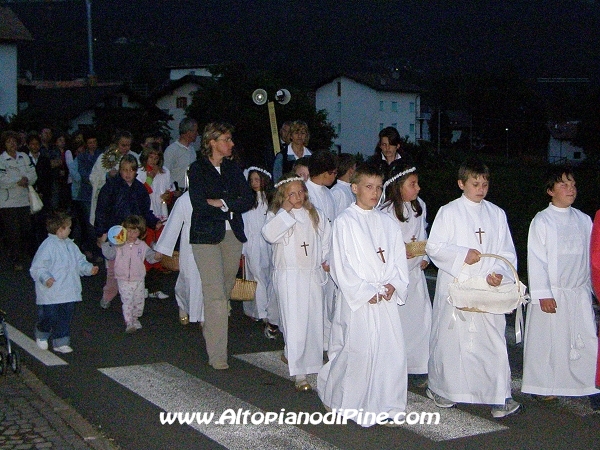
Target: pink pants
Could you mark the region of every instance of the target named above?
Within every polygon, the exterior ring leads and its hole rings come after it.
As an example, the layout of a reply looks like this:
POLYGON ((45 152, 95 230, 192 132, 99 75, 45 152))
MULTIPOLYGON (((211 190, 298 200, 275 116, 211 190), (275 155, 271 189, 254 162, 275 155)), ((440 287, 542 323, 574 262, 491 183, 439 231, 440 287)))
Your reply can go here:
POLYGON ((113 300, 115 296, 119 293, 119 288, 116 280, 114 276, 114 272, 115 260, 107 260, 106 263, 107 274, 106 275, 106 282, 103 288, 103 301, 109 302, 113 300))

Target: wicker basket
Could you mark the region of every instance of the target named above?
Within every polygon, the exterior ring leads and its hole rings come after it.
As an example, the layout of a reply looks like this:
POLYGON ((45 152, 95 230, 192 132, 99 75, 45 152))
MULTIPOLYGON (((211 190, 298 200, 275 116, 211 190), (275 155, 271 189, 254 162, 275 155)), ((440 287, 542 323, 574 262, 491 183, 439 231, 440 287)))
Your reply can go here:
POLYGON ((448 287, 449 296, 448 300, 453 306, 462 311, 482 313, 505 314, 510 313, 527 301, 526 286, 520 282, 518 275, 513 265, 505 258, 501 256, 493 254, 481 254, 480 257, 491 257, 499 259, 506 263, 513 273, 515 279, 515 283, 506 284, 495 287, 489 285, 484 277, 474 277, 460 283, 456 278, 448 287))
POLYGON ((415 257, 419 256, 423 256, 427 254, 426 253, 425 249, 427 241, 423 239, 423 241, 410 242, 405 244, 407 253, 408 253, 415 257))
POLYGON ((163 255, 161 261, 160 261, 163 268, 164 268, 171 271, 179 271, 179 251, 174 251, 172 255, 172 256, 163 255))
POLYGON ((257 286, 257 281, 246 280, 245 269, 245 257, 242 255, 240 263, 242 274, 241 278, 236 278, 234 286, 230 295, 230 300, 246 301, 250 301, 255 299, 255 294, 257 286))

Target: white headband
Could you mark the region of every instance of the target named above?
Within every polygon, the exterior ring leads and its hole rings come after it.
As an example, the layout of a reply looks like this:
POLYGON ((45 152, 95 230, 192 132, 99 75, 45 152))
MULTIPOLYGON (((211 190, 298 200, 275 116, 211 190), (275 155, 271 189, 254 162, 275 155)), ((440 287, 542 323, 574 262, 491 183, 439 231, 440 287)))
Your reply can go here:
POLYGON ((252 166, 247 169, 249 175, 250 171, 257 171, 262 173, 272 179, 272 175, 266 170, 259 167, 253 166, 252 166))
POLYGON ((399 173, 387 180, 384 184, 382 190, 382 194, 378 203, 378 206, 384 203, 385 201, 386 195, 385 193, 388 186, 400 178, 408 174, 416 171, 416 167, 412 167, 399 173))
POLYGON ((276 188, 277 188, 281 186, 286 183, 290 182, 299 181, 304 182, 304 179, 300 177, 293 177, 291 178, 285 179, 280 181, 273 186, 276 188))

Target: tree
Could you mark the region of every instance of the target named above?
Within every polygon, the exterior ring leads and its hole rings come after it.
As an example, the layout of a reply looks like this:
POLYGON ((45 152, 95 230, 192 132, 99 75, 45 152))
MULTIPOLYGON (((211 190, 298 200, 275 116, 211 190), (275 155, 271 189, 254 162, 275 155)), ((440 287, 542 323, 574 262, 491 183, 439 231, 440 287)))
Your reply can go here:
POLYGON ((251 98, 252 92, 259 88, 266 90, 270 100, 274 100, 274 95, 277 90, 285 87, 291 94, 291 101, 285 105, 275 104, 278 125, 287 120, 303 120, 308 124, 311 136, 309 146, 313 149, 329 149, 332 145, 335 134, 333 127, 327 120, 326 111, 315 109, 313 97, 309 91, 291 86, 283 86, 280 80, 268 72, 249 73, 243 65, 224 65, 213 70, 214 82, 196 92, 187 112, 188 116, 197 120, 201 127, 212 121, 226 121, 235 126, 234 140, 238 152, 246 164, 259 164, 270 168, 274 159, 268 111, 267 105, 256 105, 251 98))

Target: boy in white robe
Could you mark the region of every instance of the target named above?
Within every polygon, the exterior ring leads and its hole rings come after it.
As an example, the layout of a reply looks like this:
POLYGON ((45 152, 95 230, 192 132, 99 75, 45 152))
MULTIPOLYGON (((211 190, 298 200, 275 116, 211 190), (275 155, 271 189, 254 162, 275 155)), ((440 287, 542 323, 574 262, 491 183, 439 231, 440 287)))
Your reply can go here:
MULTIPOLYGON (((335 201, 333 196, 329 188, 335 181, 337 173, 337 156, 328 151, 320 151, 315 153, 308 159, 308 165, 310 177, 306 184, 309 199, 312 204, 325 215, 327 221, 332 225, 336 216, 335 201)), ((334 312, 334 300, 336 288, 330 276, 323 288, 324 296, 323 310, 324 328, 324 334, 323 338, 325 351, 327 349, 334 312)))
POLYGON ((589 395, 592 408, 596 410, 600 409, 600 391, 595 388, 595 368, 598 344, 591 293, 589 252, 592 223, 590 217, 571 206, 578 194, 571 168, 558 166, 550 169, 546 182, 547 193, 551 198, 550 206, 536 215, 530 225, 528 243, 528 268, 531 302, 528 306, 524 342, 524 360, 522 392, 542 396, 541 400, 549 400, 557 396, 578 396, 589 395))
POLYGON ((199 272, 193 256, 191 245, 189 241, 192 211, 192 206, 187 190, 175 203, 158 241, 155 246, 155 251, 165 255, 172 256, 177 240, 181 235, 179 250, 179 273, 175 287, 175 296, 179 309, 179 320, 182 325, 186 325, 190 322, 204 322, 202 286, 199 272))
POLYGON ((458 175, 458 186, 464 192, 461 197, 440 208, 433 223, 426 248, 431 261, 439 268, 433 310, 427 394, 438 407, 449 408, 457 402, 492 404, 492 417, 501 418, 518 411, 521 406, 511 397, 511 375, 505 337, 505 315, 497 314, 459 311, 448 302, 448 286, 455 278, 464 279, 475 277, 484 277, 490 286, 497 286, 507 277, 514 282, 512 272, 506 265, 495 258, 480 258, 480 254, 489 253, 502 256, 507 259, 516 267, 516 254, 505 213, 502 209, 485 200, 489 186, 489 169, 478 159, 469 159, 461 165, 458 175))
POLYGON ((352 191, 350 181, 356 169, 356 159, 353 154, 343 153, 338 156, 337 179, 336 184, 332 187, 330 191, 334 199, 336 217, 345 209, 355 202, 355 197, 352 191))
POLYGON ((375 167, 365 165, 358 168, 352 182, 352 189, 358 199, 334 221, 331 274, 339 288, 335 308, 328 353, 329 361, 319 372, 317 384, 319 396, 327 409, 333 410, 365 427, 377 424, 395 426, 394 418, 405 410, 407 397, 407 368, 403 332, 397 304, 404 304, 408 283, 408 272, 404 243, 399 224, 376 208, 382 189, 382 176, 375 167), (351 410, 362 410, 362 416, 353 416, 351 410))

